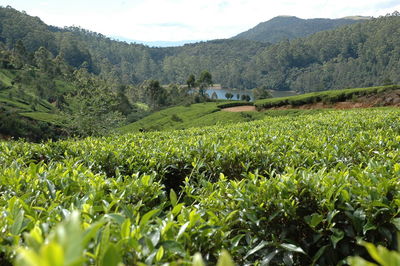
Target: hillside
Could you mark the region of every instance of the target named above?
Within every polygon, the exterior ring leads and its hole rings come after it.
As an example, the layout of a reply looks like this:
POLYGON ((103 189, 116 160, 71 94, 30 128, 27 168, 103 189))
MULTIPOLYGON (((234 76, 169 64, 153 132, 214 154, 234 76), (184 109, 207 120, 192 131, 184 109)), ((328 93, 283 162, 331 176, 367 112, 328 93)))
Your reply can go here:
POLYGON ((221 112, 221 106, 226 104, 212 102, 208 103, 202 103, 168 108, 154 113, 140 120, 120 128, 117 132, 125 133, 143 131, 177 130, 186 128, 228 124, 258 120, 264 117, 264 114, 255 112, 243 112, 239 113, 227 112, 221 112))
POLYGON ((370 18, 364 17, 352 17, 337 19, 327 19, 323 18, 309 19, 303 19, 293 16, 279 16, 267 21, 263 22, 251 29, 250 29, 231 38, 234 39, 240 39, 274 43, 285 40, 290 40, 311 35, 318 32, 337 28, 341 26, 353 24, 370 18))
POLYGON ((396 85, 389 86, 361 88, 357 88, 308 93, 289 97, 283 97, 259 100, 255 102, 256 110, 277 109, 295 109, 293 108, 310 109, 335 108, 341 109, 367 107, 400 106, 400 86, 396 85))
POLYGON ((31 141, 39 141, 49 139, 56 139, 69 135, 102 134, 117 125, 113 122, 124 120, 126 115, 134 111, 125 94, 114 90, 119 84, 114 84, 101 79, 97 76, 89 74, 85 68, 77 70, 68 65, 60 55, 53 58, 50 52, 42 47, 30 55, 26 50, 20 40, 13 49, 9 50, 0 44, 0 138, 24 138, 31 141))
POLYGON ((399 14, 367 20, 363 22, 342 26, 333 30, 319 32, 305 38, 282 42, 272 45, 256 41, 235 39, 227 40, 217 40, 186 45, 181 47, 159 48, 151 48, 147 46, 114 41, 101 34, 74 27, 61 29, 44 24, 39 18, 35 18, 10 8, 0 8, 0 40, 11 50, 19 39, 30 53, 43 46, 55 56, 62 54, 68 64, 77 68, 85 67, 91 72, 107 80, 121 84, 138 85, 148 79, 156 79, 164 84, 175 83, 184 84, 190 74, 198 75, 204 70, 210 71, 214 78, 214 82, 220 84, 224 87, 252 89, 256 87, 266 86, 276 90, 314 91, 379 85, 399 82, 398 50, 399 46, 399 14))
POLYGON ((172 107, 156 112, 142 119, 119 128, 117 132, 122 133, 154 131, 177 130, 188 129, 188 128, 230 124, 260 120, 267 117, 290 116, 296 116, 310 114, 315 114, 334 109, 349 109, 356 108, 400 106, 400 86, 383 86, 381 87, 358 88, 308 93, 294 96, 273 98, 258 100, 251 106, 254 103, 242 102, 212 102, 172 107))

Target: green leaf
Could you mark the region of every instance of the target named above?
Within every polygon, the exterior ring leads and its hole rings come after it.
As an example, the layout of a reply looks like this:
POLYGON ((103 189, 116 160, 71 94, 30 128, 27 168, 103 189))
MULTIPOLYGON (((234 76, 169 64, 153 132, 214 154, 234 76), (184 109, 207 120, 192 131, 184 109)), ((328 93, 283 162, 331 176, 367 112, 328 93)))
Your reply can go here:
POLYGON ((377 228, 376 225, 372 224, 369 220, 363 227, 363 234, 367 234, 365 233, 370 230, 375 230, 377 228))
POLYGON ((185 231, 188 226, 189 226, 190 222, 187 222, 183 225, 182 225, 177 235, 176 240, 178 240, 182 235, 185 231))
POLYGON ((399 232, 400 230, 400 218, 393 218, 391 221, 392 224, 395 225, 395 226, 399 232))
POLYGON ((122 258, 115 244, 109 243, 109 244, 103 256, 101 263, 101 265, 106 266, 118 266, 119 263, 122 262, 122 258))
POLYGON ((105 253, 108 249, 108 245, 112 243, 109 242, 110 236, 110 224, 107 224, 103 230, 101 234, 101 240, 100 240, 98 257, 103 261, 105 254, 105 253))
POLYGON ((172 210, 171 213, 175 216, 179 214, 182 209, 184 205, 183 203, 179 203, 181 204, 177 204, 172 210))
POLYGON ((175 207, 177 203, 177 196, 174 190, 172 189, 170 189, 170 200, 173 207, 175 207))
POLYGON ((124 240, 125 239, 130 237, 130 230, 131 222, 129 218, 128 218, 122 223, 121 228, 121 236, 124 240))
POLYGON ((164 248, 161 246, 158 250, 156 256, 156 260, 157 262, 161 261, 162 257, 163 259, 164 252, 164 248))
POLYGON ((192 266, 205 266, 205 264, 200 253, 196 253, 193 257, 192 266))
POLYGON ((232 259, 230 255, 226 250, 222 250, 222 251, 219 257, 217 264, 217 266, 235 266, 235 264, 232 259))
POLYGON ((336 248, 337 243, 344 238, 345 233, 344 232, 344 231, 337 229, 332 229, 333 234, 332 234, 330 238, 334 248, 336 248))
POLYGON ((272 260, 279 252, 279 250, 275 249, 275 250, 271 252, 265 257, 263 259, 261 263, 261 265, 268 265, 272 260))
POLYGON ((313 257, 312 260, 312 265, 314 265, 318 262, 319 258, 323 255, 325 251, 330 245, 326 245, 322 247, 321 247, 313 257))
POLYGON ((257 246, 253 248, 249 251, 247 253, 244 258, 245 259, 251 255, 262 249, 266 246, 270 244, 270 242, 265 241, 261 241, 257 246))
POLYGON ((68 265, 68 264, 64 262, 64 252, 62 246, 54 242, 52 242, 47 245, 43 246, 40 251, 41 260, 45 261, 47 265, 55 266, 59 266, 68 265))
POLYGON ((352 257, 347 259, 347 263, 351 266, 377 266, 377 265, 368 261, 367 261, 360 257, 356 256, 357 257, 352 257))
POLYGON ((110 214, 105 214, 104 217, 107 218, 108 218, 116 222, 120 225, 124 222, 126 218, 122 215, 117 213, 112 213, 110 214))
POLYGON ((156 209, 152 210, 143 215, 143 216, 140 221, 139 226, 144 226, 152 217, 153 216, 160 211, 158 210, 160 209, 156 209))
POLYGON ((18 213, 14 220, 14 221, 10 229, 11 234, 16 235, 18 235, 21 231, 23 223, 24 217, 24 210, 21 209, 18 213))
POLYGON ((289 251, 299 253, 306 254, 302 248, 292 244, 286 243, 282 244, 280 246, 285 249, 289 251))
POLYGON ((236 247, 238 246, 240 241, 245 235, 246 234, 242 234, 235 236, 231 241, 231 245, 232 247, 236 247))
POLYGON ((305 218, 307 223, 311 226, 310 227, 314 228, 318 226, 323 220, 324 217, 322 215, 315 213, 310 216, 308 216, 305 218))
POLYGON ((100 221, 90 225, 90 227, 86 229, 83 235, 83 246, 86 246, 95 236, 98 232, 104 225, 107 222, 104 220, 102 220, 100 221))
POLYGON ((149 236, 151 242, 153 243, 151 244, 155 247, 158 243, 160 239, 160 231, 157 231, 153 232, 151 235, 150 233, 150 238, 149 236))
POLYGON ((52 266, 50 265, 43 265, 42 260, 42 258, 37 253, 32 250, 25 248, 18 248, 17 251, 17 257, 15 263, 16 266, 52 266))
POLYGON ((166 241, 161 242, 161 245, 165 248, 163 249, 168 250, 169 253, 176 254, 180 256, 185 256, 185 251, 183 246, 178 242, 170 240, 166 241))
POLYGON ((83 239, 80 220, 80 215, 78 211, 73 211, 67 218, 67 220, 61 225, 57 227, 56 231, 57 241, 62 245, 65 255, 65 262, 67 265, 75 263, 82 260, 83 252, 83 239))

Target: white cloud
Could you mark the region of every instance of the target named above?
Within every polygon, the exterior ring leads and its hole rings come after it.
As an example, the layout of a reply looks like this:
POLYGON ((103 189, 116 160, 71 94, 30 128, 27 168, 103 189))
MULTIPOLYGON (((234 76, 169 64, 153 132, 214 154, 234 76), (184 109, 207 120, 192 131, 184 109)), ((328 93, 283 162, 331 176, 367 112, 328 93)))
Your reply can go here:
POLYGON ((284 0, 280 1, 262 0, 204 0, 200 1, 182 0, 116 0, 111 2, 104 0, 89 0, 85 1, 73 0, 46 1, 24 0, 10 0, 5 5, 9 4, 20 10, 25 10, 30 14, 41 17, 47 23, 59 26, 77 25, 110 36, 119 36, 137 40, 150 41, 203 40, 230 37, 250 28, 263 21, 268 20, 278 15, 293 15, 303 18, 327 17, 336 18, 353 15, 366 15, 375 16, 384 15, 395 10, 400 10, 399 0, 334 0, 323 0, 319 1, 311 0, 284 0))

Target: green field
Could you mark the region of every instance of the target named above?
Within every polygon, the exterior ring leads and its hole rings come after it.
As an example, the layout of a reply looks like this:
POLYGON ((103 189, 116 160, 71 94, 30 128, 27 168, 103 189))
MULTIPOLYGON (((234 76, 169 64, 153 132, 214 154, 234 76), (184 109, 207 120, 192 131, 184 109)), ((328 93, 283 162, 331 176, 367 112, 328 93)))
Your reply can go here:
POLYGON ((210 102, 206 103, 202 103, 185 106, 180 106, 168 108, 154 113, 136 122, 127 125, 119 129, 118 132, 127 133, 142 130, 147 131, 184 129, 192 127, 196 127, 209 126, 219 124, 226 124, 240 122, 250 121, 259 119, 265 116, 265 115, 255 112, 243 112, 239 113, 221 112, 219 106, 228 104, 221 102, 210 102))
POLYGON ((346 101, 358 98, 363 96, 377 94, 394 90, 400 89, 400 87, 396 85, 392 85, 390 86, 386 86, 363 88, 357 88, 338 90, 334 90, 310 93, 287 97, 282 97, 265 99, 256 101, 255 105, 259 111, 260 110, 267 108, 284 106, 285 105, 300 106, 306 104, 321 102, 328 103, 328 104, 342 101, 346 101))
MULTIPOLYGON (((194 255, 198 251, 209 264, 214 265, 222 249, 228 250, 237 265, 270 263, 274 265, 333 265, 344 263, 349 255, 359 255, 368 258, 366 250, 356 242, 362 240, 392 248, 396 248, 396 233, 400 228, 400 110, 395 108, 377 108, 338 111, 270 117, 258 121, 174 131, 140 133, 35 144, 23 142, 0 142, 0 214, 0 259, 3 264, 14 262, 19 265, 117 265, 120 261, 126 265, 190 265, 194 255)), ((214 110, 210 103, 205 105, 214 110)))
POLYGON ((59 124, 60 119, 59 115, 50 113, 40 112, 29 112, 25 113, 20 113, 20 115, 31 118, 35 120, 46 122, 53 124, 59 124))

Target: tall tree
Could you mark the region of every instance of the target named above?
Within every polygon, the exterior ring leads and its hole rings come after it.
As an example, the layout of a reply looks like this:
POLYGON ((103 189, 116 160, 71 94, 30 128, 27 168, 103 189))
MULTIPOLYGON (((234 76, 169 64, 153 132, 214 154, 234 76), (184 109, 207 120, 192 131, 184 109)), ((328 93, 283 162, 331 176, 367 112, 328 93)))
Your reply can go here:
POLYGON ((199 87, 199 93, 201 97, 206 97, 206 91, 213 83, 212 79, 212 75, 207 71, 203 71, 200 76, 197 82, 199 87))

